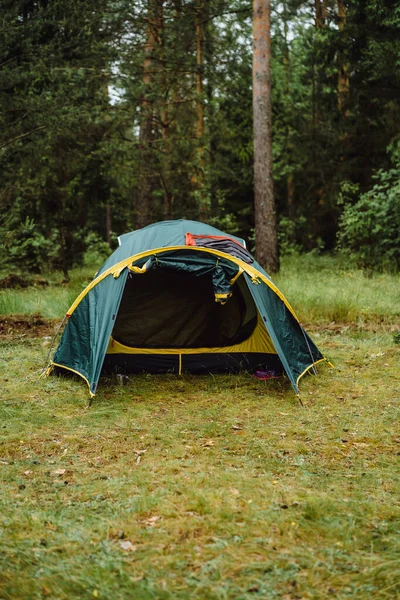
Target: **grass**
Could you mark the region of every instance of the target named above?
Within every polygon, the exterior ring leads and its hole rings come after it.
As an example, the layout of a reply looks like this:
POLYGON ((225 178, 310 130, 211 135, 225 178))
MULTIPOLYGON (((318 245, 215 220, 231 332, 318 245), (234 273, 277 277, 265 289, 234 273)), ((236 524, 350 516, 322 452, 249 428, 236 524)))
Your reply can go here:
POLYGON ((49 282, 49 286, 33 286, 22 289, 6 289, 0 290, 0 315, 26 315, 39 314, 46 318, 62 318, 65 313, 79 294, 93 278, 96 271, 95 267, 75 268, 71 273, 71 281, 67 283, 63 283, 63 274, 57 272, 44 275, 44 279, 49 282))
MULTIPOLYGON (((87 388, 81 379, 65 377, 37 378, 48 351, 48 339, 10 335, 0 338, 0 533, 0 599, 44 599, 226 600, 277 599, 389 600, 400 598, 400 526, 399 429, 400 385, 398 371, 400 348, 393 341, 397 306, 385 306, 385 293, 393 302, 396 294, 390 276, 381 276, 381 293, 363 291, 360 281, 371 290, 377 281, 350 275, 348 297, 360 313, 363 294, 371 296, 368 328, 344 323, 333 327, 324 307, 311 302, 327 283, 333 287, 341 278, 325 263, 314 267, 314 295, 303 291, 305 317, 316 311, 315 341, 339 368, 334 371, 323 365, 318 375, 302 379, 301 390, 305 408, 300 407, 287 380, 259 382, 246 373, 238 376, 134 376, 125 387, 103 378, 91 409, 86 409, 87 388)), ((280 283, 292 303, 291 290, 301 292, 301 278, 292 264, 286 262, 280 283)))
POLYGON ((296 310, 299 319, 307 323, 321 323, 334 321, 344 323, 356 323, 360 325, 371 322, 395 323, 400 316, 400 280, 399 275, 384 273, 376 273, 367 278, 362 271, 350 268, 333 257, 314 257, 310 255, 284 257, 281 273, 275 278, 277 284, 296 310))
MULTIPOLYGON (((367 277, 360 270, 348 269, 336 259, 331 257, 315 257, 311 255, 283 257, 281 273, 273 279, 292 305, 301 321, 307 323, 321 323, 332 322, 364 324, 370 322, 396 323, 400 316, 400 293, 399 276, 383 273, 367 277)), ((51 274, 46 277, 50 283, 50 288, 37 286, 18 290, 0 290, 0 314, 39 314, 48 318, 61 318, 78 295, 92 279, 98 266, 75 269, 71 273, 71 283, 62 283, 62 274, 51 274)))

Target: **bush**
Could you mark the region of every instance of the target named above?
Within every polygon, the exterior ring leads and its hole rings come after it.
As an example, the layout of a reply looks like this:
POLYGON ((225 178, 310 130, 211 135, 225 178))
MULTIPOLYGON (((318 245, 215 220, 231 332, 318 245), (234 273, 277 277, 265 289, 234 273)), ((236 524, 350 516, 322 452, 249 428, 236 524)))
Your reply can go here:
POLYGON ((34 220, 27 218, 17 228, 11 231, 1 231, 0 254, 3 265, 9 268, 16 268, 24 272, 28 272, 39 273, 49 266, 51 260, 57 251, 58 247, 55 247, 54 240, 45 238, 37 229, 34 220))
MULTIPOLYGON (((109 245, 101 236, 94 232, 90 232, 85 239, 86 250, 83 257, 83 264, 86 266, 101 265, 109 256, 112 250, 111 250, 109 245)), ((116 240, 113 239, 114 245, 116 240)))
POLYGON ((398 167, 387 171, 380 170, 375 177, 377 183, 366 193, 362 194, 354 204, 346 203, 339 223, 338 242, 338 249, 349 255, 353 255, 359 266, 367 270, 380 269, 399 270, 400 266, 400 160, 398 167))

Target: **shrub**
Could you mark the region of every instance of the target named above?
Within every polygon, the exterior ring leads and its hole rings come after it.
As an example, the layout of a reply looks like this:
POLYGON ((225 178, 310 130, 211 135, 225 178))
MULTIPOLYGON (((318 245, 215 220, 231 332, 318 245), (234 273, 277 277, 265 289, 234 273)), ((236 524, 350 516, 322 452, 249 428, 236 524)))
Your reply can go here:
POLYGON ((0 246, 0 254, 4 266, 18 269, 24 272, 40 273, 44 268, 48 267, 51 260, 57 250, 54 246, 54 240, 46 238, 39 232, 33 219, 26 218, 19 226, 11 231, 2 231, 0 246))
MULTIPOLYGON (((111 250, 109 245, 101 236, 94 232, 90 232, 85 239, 86 250, 83 257, 83 262, 85 266, 91 266, 103 263, 110 254, 111 250)), ((113 239, 114 245, 116 240, 113 239)))
POLYGON ((361 195, 355 204, 346 203, 340 220, 338 236, 338 248, 348 255, 353 255, 359 265, 366 270, 378 269, 399 270, 400 266, 400 160, 399 165, 388 171, 379 171, 375 177, 376 183, 371 190, 361 195))

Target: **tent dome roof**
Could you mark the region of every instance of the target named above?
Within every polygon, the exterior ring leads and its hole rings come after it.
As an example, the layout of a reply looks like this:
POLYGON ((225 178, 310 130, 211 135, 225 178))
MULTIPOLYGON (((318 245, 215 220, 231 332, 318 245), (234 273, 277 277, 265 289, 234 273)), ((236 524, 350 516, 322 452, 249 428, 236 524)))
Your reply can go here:
MULTIPOLYGON (((228 234, 214 227, 204 223, 190 220, 182 219, 178 220, 162 221, 137 230, 122 235, 118 237, 120 245, 108 259, 101 268, 98 273, 99 274, 128 257, 157 248, 166 248, 176 246, 184 246, 186 243, 185 238, 187 233, 191 233, 195 235, 214 236, 227 236, 228 234)), ((237 241, 245 247, 244 240, 233 235, 229 234, 229 237, 237 241)))

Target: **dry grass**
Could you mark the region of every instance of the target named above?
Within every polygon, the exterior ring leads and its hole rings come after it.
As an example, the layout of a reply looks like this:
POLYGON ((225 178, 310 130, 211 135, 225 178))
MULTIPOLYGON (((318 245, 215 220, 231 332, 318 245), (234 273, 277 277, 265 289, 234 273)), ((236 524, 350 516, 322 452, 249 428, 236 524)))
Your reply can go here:
POLYGON ((322 326, 313 333, 319 345, 339 367, 336 371, 321 367, 319 376, 306 378, 301 386, 306 408, 300 408, 287 381, 258 382, 249 375, 204 377, 134 376, 124 388, 111 380, 103 381, 91 409, 86 410, 86 387, 81 380, 52 377, 44 380, 37 377, 47 350, 41 339, 22 337, 3 340, 1 348, 0 545, 0 599, 154 599, 243 600, 358 599, 380 600, 400 598, 399 405, 399 347, 394 344, 390 330, 378 326, 376 331, 322 326))

